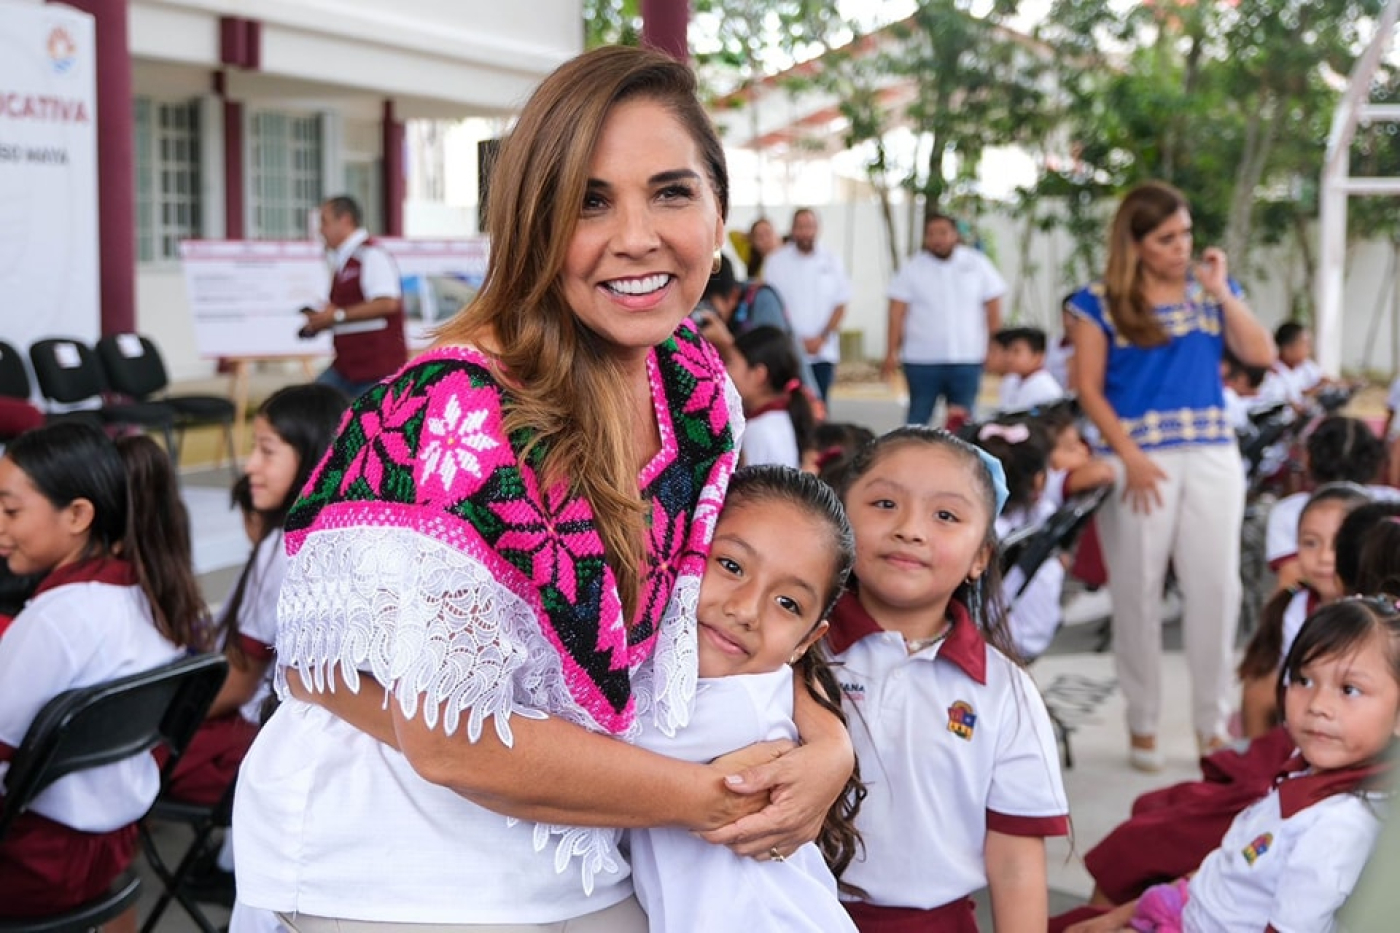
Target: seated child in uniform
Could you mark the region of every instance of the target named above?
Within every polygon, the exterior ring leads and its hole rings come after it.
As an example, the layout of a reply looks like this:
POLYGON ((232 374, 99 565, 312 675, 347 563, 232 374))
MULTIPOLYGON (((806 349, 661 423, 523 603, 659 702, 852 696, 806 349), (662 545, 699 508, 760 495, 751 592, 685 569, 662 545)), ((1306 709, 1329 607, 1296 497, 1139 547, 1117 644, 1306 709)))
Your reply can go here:
MULTIPOLYGON (((1295 748, 1285 728, 1281 725, 1242 746, 1229 746, 1201 759, 1202 778, 1143 793, 1133 803, 1131 816, 1086 853, 1083 863, 1096 883, 1091 905, 1118 905, 1139 897, 1148 887, 1180 877, 1198 865, 1219 843, 1236 814, 1268 792, 1274 777, 1295 748)), ((1387 588, 1375 584, 1400 576, 1400 547, 1388 553, 1383 545, 1400 541, 1400 503, 1368 503, 1352 508, 1337 533, 1335 572, 1342 592, 1383 592, 1387 588)))
POLYGON ((1372 499, 1366 489, 1351 483, 1334 483, 1318 488, 1308 500, 1299 518, 1297 557, 1301 579, 1292 587, 1276 592, 1265 606, 1238 669, 1242 684, 1241 721, 1246 738, 1260 737, 1277 725, 1277 681, 1278 671, 1302 623, 1320 607, 1345 595, 1335 569, 1337 532, 1350 510, 1372 499))
POLYGON ((1280 680, 1287 732, 1296 750, 1278 771, 1272 789, 1235 818, 1221 841, 1190 877, 1148 889, 1141 898, 1108 911, 1081 909, 1072 916, 1098 915, 1068 925, 1069 914, 1050 927, 1080 933, 1126 930, 1147 931, 1271 930, 1281 933, 1329 933, 1336 929, 1336 913, 1353 889, 1379 833, 1389 782, 1390 758, 1400 734, 1400 612, 1392 596, 1347 597, 1319 610, 1304 624, 1287 657, 1280 680))
MULTIPOLYGON (((1306 439, 1306 467, 1308 478, 1313 487, 1338 482, 1348 482, 1367 486, 1377 499, 1393 499, 1400 495, 1400 491, 1387 487, 1374 485, 1385 456, 1383 445, 1366 423, 1358 419, 1340 416, 1330 416, 1319 423, 1306 439)), ((1303 491, 1280 499, 1270 508, 1266 528, 1265 557, 1277 576, 1277 589, 1287 589, 1297 584, 1300 577, 1297 540, 1298 518, 1309 495, 1303 491)))
MULTIPOLYGON (((58 694, 157 668, 206 645, 205 609, 190 565, 187 527, 168 455, 152 440, 140 435, 114 443, 96 426, 70 421, 33 429, 9 445, 0 461, 0 555, 15 574, 42 574, 41 582, 0 642, 0 780, 41 708, 58 694)), ((144 754, 64 776, 40 793, 10 827, 0 847, 0 918, 42 917, 72 909, 104 893, 133 859, 138 821, 152 805, 159 787, 159 771, 153 757, 144 754)))
MULTIPOLYGON (((1005 540, 1008 535, 1042 525, 1063 506, 1067 497, 1098 485, 1110 485, 1113 480, 1111 465, 1087 457, 1065 470, 1051 469, 1047 452, 1048 438, 1039 425, 1018 418, 1005 423, 991 422, 978 429, 977 445, 1000 461, 1006 474, 1009 499, 995 522, 998 539, 1005 540)), ((1066 569, 1056 553, 1042 562, 1028 584, 1020 567, 1011 567, 1003 581, 1003 594, 1011 636, 1022 658, 1032 659, 1045 652, 1059 626, 1061 593, 1066 569)))
POLYGON ((1006 370, 1015 379, 1004 379, 999 394, 999 410, 1003 412, 1025 410, 1057 401, 1065 396, 1065 390, 1045 366, 1047 338, 1043 330, 1033 327, 1015 327, 1001 330, 996 338, 1002 348, 1006 370))

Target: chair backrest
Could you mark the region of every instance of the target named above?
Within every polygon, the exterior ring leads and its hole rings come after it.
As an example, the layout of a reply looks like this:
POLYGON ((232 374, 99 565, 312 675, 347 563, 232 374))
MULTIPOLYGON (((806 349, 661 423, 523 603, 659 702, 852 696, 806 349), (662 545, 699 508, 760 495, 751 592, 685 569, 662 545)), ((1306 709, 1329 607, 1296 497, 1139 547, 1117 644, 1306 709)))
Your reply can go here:
POLYGON ((40 390, 47 399, 64 404, 76 403, 100 396, 106 389, 100 364, 91 348, 79 340, 71 338, 51 338, 36 342, 30 348, 30 358, 40 390))
POLYGON ((1030 533, 1019 539, 1014 557, 1007 555, 1004 548, 1002 567, 1004 575, 1014 567, 1021 570, 1024 579, 1013 599, 1022 595, 1043 563, 1058 551, 1071 545, 1110 493, 1112 487, 1099 487, 1072 496, 1052 515, 1030 533))
POLYGON ((132 333, 124 333, 102 337, 95 347, 109 386, 116 391, 141 400, 168 387, 168 375, 159 351, 148 338, 132 333))
POLYGON ((168 775, 198 729, 227 675, 228 662, 221 654, 207 654, 183 659, 154 669, 101 684, 67 691, 50 700, 39 712, 14 755, 4 781, 4 805, 0 813, 0 838, 40 792, 64 776, 144 754, 163 742, 172 753, 164 768, 168 775))
POLYGON ((7 342, 0 341, 0 396, 29 400, 31 392, 30 380, 20 352, 7 342))

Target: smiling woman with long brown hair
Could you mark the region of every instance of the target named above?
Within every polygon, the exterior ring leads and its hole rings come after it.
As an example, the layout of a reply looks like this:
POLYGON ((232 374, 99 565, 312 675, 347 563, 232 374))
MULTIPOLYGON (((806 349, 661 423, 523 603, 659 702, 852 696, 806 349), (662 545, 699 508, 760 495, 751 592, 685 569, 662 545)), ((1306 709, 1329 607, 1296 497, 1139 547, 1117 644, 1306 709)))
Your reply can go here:
POLYGON ((835 717, 809 707, 796 718, 808 743, 785 755, 767 743, 707 765, 675 761, 629 745, 643 718, 670 732, 686 725, 696 681, 695 600, 713 524, 736 458, 740 419, 719 358, 686 320, 705 287, 722 235, 729 194, 721 147, 695 96, 690 70, 652 51, 608 48, 582 55, 547 78, 525 107, 495 166, 489 212, 490 266, 478 298, 442 330, 438 345, 362 396, 287 519, 289 568, 281 599, 277 656, 285 703, 263 729, 240 773, 234 826, 239 905, 279 912, 301 933, 337 928, 342 920, 528 930, 629 931, 645 929, 616 840, 621 828, 670 825, 706 832, 743 854, 787 854, 814 836, 852 769, 849 742, 835 717))
POLYGON ((1149 181, 1126 194, 1112 222, 1105 277, 1076 293, 1066 306, 1075 316, 1076 388, 1082 409, 1099 429, 1101 449, 1114 460, 1118 491, 1106 504, 1099 522, 1113 603, 1113 639, 1119 680, 1127 701, 1131 765, 1151 772, 1163 767, 1156 734, 1159 719, 1162 593, 1168 561, 1173 562, 1183 595, 1185 645, 1193 681, 1192 716, 1201 750, 1215 746, 1223 736, 1230 703, 1231 661, 1239 607, 1239 535, 1244 503, 1243 478, 1235 436, 1224 409, 1219 364, 1226 347, 1245 365, 1268 366, 1274 358, 1273 339, 1248 308, 1220 250, 1210 247, 1194 258, 1191 215, 1184 195, 1167 184, 1149 181))

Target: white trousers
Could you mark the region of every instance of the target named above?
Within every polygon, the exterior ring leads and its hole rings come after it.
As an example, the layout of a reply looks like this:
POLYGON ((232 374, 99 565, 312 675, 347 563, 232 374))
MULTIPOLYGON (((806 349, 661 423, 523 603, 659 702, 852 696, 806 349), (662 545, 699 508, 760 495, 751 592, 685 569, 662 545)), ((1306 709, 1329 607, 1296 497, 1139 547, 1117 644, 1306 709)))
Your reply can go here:
POLYGON ((1183 600, 1184 645, 1192 680, 1191 712, 1195 730, 1202 739, 1225 734, 1233 693, 1233 656, 1241 596, 1240 539, 1245 493, 1237 447, 1230 443, 1150 452, 1149 456, 1167 475, 1157 486, 1164 503, 1144 516, 1123 500, 1124 468, 1114 457, 1117 480, 1113 496, 1105 502, 1098 519, 1113 606, 1113 641, 1119 682, 1126 699, 1129 731, 1144 736, 1157 734, 1161 705, 1162 593, 1169 560, 1174 565, 1183 600))

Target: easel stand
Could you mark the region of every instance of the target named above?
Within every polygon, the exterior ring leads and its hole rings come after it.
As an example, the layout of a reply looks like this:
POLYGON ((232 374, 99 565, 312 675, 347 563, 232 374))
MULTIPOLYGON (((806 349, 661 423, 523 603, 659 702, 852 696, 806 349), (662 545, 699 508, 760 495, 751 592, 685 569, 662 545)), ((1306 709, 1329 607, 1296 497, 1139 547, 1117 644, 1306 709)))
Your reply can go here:
POLYGON ((230 397, 235 407, 234 420, 234 449, 240 457, 246 449, 246 420, 250 390, 250 377, 254 364, 264 362, 282 362, 288 360, 299 360, 307 382, 312 381, 325 362, 326 357, 307 355, 303 356, 254 356, 226 358, 230 382, 230 397))

